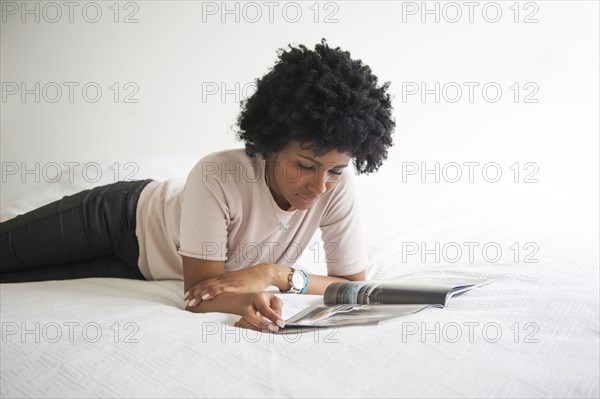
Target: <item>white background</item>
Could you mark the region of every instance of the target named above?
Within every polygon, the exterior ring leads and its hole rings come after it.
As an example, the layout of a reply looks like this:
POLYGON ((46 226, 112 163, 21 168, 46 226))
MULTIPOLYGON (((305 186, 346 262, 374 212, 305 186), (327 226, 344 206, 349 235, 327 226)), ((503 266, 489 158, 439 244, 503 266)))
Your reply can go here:
MULTIPOLYGON (((128 175, 123 163, 147 159, 189 157, 197 159, 212 151, 243 146, 235 140, 234 122, 239 110, 239 99, 252 92, 251 82, 264 74, 277 58, 276 50, 290 43, 312 47, 323 38, 368 63, 381 82, 390 81, 397 127, 389 157, 377 174, 359 177, 363 187, 382 194, 365 198, 366 205, 389 212, 397 195, 429 195, 420 208, 403 212, 425 212, 432 206, 466 210, 485 204, 499 220, 523 221, 523 215, 537 214, 538 228, 568 226, 571 210, 586 211, 590 238, 598 237, 599 67, 599 7, 596 1, 476 2, 472 9, 463 2, 274 2, 271 9, 263 2, 191 2, 142 1, 132 2, 76 2, 71 16, 65 3, 2 2, 1 49, 2 110, 1 114, 2 206, 48 185, 56 175, 55 165, 78 162, 71 170, 79 179, 90 161, 119 162, 116 181, 128 175), (452 184, 456 169, 447 169, 449 175, 436 183, 433 175, 410 175, 401 181, 402 169, 423 163, 431 170, 438 161, 441 169, 453 161, 462 166, 462 179, 452 184), (406 88, 415 85, 432 89, 440 82, 440 102, 434 96, 407 95, 406 88), (81 88, 88 83, 97 84, 103 91, 97 103, 84 99, 81 88), (495 177, 495 169, 482 176, 482 165, 495 162, 501 167, 502 177, 496 184, 485 179, 495 177), (31 93, 21 97, 21 84, 31 90, 40 82, 39 103, 31 93), (482 87, 489 83, 502 89, 500 99, 494 103, 495 90, 490 88, 485 99, 482 87), (473 183, 469 182, 465 162, 477 162, 473 183), (66 82, 77 84, 71 103, 66 82), (124 97, 135 89, 134 103, 124 103, 124 97), (466 82, 476 84, 471 103, 466 82), (50 101, 58 95, 50 82, 63 88, 57 102, 50 101), (536 183, 524 183, 525 177, 533 171, 536 183), (449 86, 462 87, 462 95, 455 103, 456 91, 449 86), (119 100, 114 101, 114 82, 119 85, 119 100), (91 23, 98 8, 102 13, 97 23, 91 23), (220 87, 216 94, 207 93, 206 87, 220 87), (519 99, 515 103, 515 81, 519 88, 519 99), (515 161, 520 171, 515 184, 515 161), (138 22, 123 23, 126 16, 138 22), (24 5, 35 13, 24 13, 24 5), (221 84, 231 92, 222 93, 221 84), (17 85, 19 93, 9 93, 17 85)), ((154 177, 137 174, 133 178, 154 177)), ((61 183, 69 178, 63 173, 61 183)))

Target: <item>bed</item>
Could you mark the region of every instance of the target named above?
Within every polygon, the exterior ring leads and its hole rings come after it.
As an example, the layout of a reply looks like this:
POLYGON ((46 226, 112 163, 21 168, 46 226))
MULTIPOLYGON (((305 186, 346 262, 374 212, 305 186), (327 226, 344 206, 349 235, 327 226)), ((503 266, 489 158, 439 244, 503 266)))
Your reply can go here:
MULTIPOLYGON (((2 397, 464 397, 599 397, 599 307, 598 210, 583 206, 567 194, 551 193, 540 185, 491 187, 485 184, 425 184, 417 180, 403 181, 400 165, 391 160, 378 174, 357 178, 370 258, 369 279, 459 273, 496 279, 494 283, 453 298, 445 309, 432 309, 374 326, 356 326, 286 335, 267 334, 233 327, 239 316, 219 313, 193 314, 183 310, 183 283, 179 281, 137 281, 99 278, 0 285, 2 335, 0 391, 2 397), (554 201, 542 201, 551 194, 554 201)), ((79 180, 41 183, 34 193, 2 207, 2 221, 75 191, 110 182, 110 172, 97 182, 79 180)), ((136 159, 139 170, 134 178, 185 178, 196 158, 136 159)), ((284 300, 284 319, 307 306, 323 302, 321 296, 278 294, 284 300)), ((324 258, 306 250, 298 264, 311 273, 325 274, 324 258)), ((112 161, 101 165, 107 171, 112 161)))

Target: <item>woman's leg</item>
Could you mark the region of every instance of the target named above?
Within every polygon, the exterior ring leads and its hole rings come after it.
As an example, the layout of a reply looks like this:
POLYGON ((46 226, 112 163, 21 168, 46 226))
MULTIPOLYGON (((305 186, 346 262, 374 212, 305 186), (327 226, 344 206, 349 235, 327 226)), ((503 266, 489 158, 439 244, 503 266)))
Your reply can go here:
POLYGON ((137 279, 144 279, 142 275, 137 273, 126 264, 113 256, 105 256, 77 262, 46 266, 36 267, 0 273, 0 283, 32 282, 39 281, 54 280, 73 279, 93 277, 107 277, 137 279))
POLYGON ((137 201, 142 190, 152 179, 135 181, 120 182, 98 187, 71 195, 0 224, 0 237, 2 253, 0 260, 0 282, 13 282, 55 280, 89 277, 112 277, 144 279, 137 265, 139 247, 135 233, 137 201))

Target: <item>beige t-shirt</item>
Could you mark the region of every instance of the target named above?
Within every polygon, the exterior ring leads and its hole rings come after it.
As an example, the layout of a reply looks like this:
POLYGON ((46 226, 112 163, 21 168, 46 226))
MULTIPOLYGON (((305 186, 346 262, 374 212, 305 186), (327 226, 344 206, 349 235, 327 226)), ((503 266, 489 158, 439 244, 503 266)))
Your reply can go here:
POLYGON ((151 182, 141 191, 136 212, 136 233, 139 243, 140 253, 138 264, 142 273, 147 280, 183 279, 181 255, 207 260, 225 261, 225 271, 234 271, 266 262, 292 266, 299 258, 318 228, 321 228, 328 275, 341 276, 353 274, 368 269, 367 248, 357 207, 353 171, 349 168, 345 169, 334 187, 306 210, 282 210, 276 203, 265 182, 264 175, 265 160, 259 155, 250 158, 241 148, 214 152, 204 157, 193 167, 186 181, 179 179, 151 182))

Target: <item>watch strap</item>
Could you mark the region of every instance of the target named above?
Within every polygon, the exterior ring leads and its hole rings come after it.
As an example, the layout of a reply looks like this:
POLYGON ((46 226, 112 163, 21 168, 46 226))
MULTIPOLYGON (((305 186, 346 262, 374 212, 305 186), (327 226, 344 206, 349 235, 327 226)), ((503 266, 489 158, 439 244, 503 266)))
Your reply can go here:
POLYGON ((300 290, 294 288, 292 279, 294 274, 296 271, 296 269, 292 267, 290 267, 290 272, 288 275, 288 281, 290 288, 285 292, 289 293, 293 293, 295 294, 300 293, 300 290))
POLYGON ((304 294, 307 292, 309 283, 309 279, 308 275, 304 270, 300 270, 305 276, 305 284, 301 291, 300 290, 300 294, 304 294))

